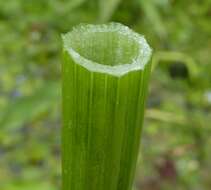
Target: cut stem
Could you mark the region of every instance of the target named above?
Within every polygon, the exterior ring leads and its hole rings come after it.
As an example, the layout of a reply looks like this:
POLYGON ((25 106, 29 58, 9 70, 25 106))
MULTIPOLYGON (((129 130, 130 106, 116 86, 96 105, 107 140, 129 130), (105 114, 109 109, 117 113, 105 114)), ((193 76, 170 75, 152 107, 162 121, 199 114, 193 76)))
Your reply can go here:
POLYGON ((63 100, 62 154, 62 168, 63 190, 127 190, 131 189, 137 157, 144 112, 144 106, 146 97, 148 81, 150 73, 150 64, 151 50, 144 38, 131 30, 127 27, 116 23, 111 23, 106 25, 80 25, 67 34, 63 35, 64 51, 64 60, 62 68, 63 86, 62 85, 63 100))

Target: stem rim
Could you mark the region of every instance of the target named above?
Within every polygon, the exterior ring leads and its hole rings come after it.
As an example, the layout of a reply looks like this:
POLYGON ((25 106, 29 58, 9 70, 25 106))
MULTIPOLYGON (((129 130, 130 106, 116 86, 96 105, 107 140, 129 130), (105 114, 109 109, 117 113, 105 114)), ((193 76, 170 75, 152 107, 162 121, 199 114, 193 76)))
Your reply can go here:
POLYGON ((138 70, 144 70, 145 66, 149 61, 151 57, 152 51, 151 47, 148 44, 145 38, 141 35, 135 32, 126 26, 123 25, 119 23, 117 23, 111 22, 113 23, 95 25, 91 24, 81 24, 73 28, 73 30, 67 33, 62 35, 62 36, 64 51, 67 51, 68 53, 75 63, 80 65, 88 70, 92 72, 97 72, 111 75, 119 77, 130 72, 138 70), (72 48, 71 43, 69 43, 69 39, 71 35, 74 35, 74 33, 79 33, 81 32, 116 32, 120 35, 124 35, 132 40, 134 40, 139 46, 139 51, 137 57, 133 59, 132 63, 126 64, 112 65, 114 66, 108 65, 104 65, 91 60, 84 57, 72 48))

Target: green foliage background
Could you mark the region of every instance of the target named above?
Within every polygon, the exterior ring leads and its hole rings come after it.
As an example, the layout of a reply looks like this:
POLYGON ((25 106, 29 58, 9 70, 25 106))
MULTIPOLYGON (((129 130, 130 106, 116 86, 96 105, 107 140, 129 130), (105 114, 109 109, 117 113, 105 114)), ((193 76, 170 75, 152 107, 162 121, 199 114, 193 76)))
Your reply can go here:
POLYGON ((144 34, 150 44, 154 49, 153 63, 154 67, 151 82, 141 149, 141 153, 138 166, 136 188, 144 190, 169 190, 197 189, 207 190, 211 188, 211 153, 210 149, 211 143, 211 61, 210 57, 211 47, 211 0, 205 0, 129 0, 35 0, 0 0, 0 134, 0 190, 38 190, 42 189, 56 190, 60 189, 61 179, 60 162, 60 68, 62 47, 60 34, 68 31, 75 25, 82 22, 95 23, 102 23, 110 21, 117 21, 129 26, 139 33, 144 34))

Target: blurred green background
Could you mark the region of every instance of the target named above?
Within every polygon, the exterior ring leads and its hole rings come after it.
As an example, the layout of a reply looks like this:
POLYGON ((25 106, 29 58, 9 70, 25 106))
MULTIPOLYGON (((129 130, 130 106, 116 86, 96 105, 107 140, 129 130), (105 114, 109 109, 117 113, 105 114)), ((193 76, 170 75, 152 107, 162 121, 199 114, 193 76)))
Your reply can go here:
POLYGON ((75 25, 82 22, 89 23, 102 23, 110 21, 117 21, 129 26, 139 33, 144 34, 149 43, 154 48, 153 63, 153 69, 150 86, 141 149, 135 186, 139 190, 211 190, 211 184, 211 84, 211 0, 68 0, 0 0, 0 149, 0 190, 59 190, 61 182, 60 155, 60 128, 61 124, 60 95, 60 85, 61 75, 60 70, 62 45, 60 34, 68 31, 75 25))

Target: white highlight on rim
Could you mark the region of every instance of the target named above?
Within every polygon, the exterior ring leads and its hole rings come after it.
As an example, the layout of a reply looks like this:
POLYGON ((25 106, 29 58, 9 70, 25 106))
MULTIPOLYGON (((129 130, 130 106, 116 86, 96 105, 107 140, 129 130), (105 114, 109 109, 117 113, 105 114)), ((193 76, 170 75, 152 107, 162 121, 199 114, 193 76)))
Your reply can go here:
POLYGON ((67 34, 62 35, 64 50, 68 52, 75 63, 76 63, 93 72, 97 72, 109 74, 115 76, 121 76, 129 72, 139 70, 143 70, 145 66, 149 61, 152 53, 152 50, 143 36, 133 31, 128 27, 118 23, 110 23, 108 24, 93 25, 91 24, 81 24, 73 29, 72 31, 67 33, 67 34), (132 63, 126 64, 121 64, 112 66, 110 65, 106 65, 100 64, 84 57, 72 48, 70 43, 68 39, 74 32, 81 33, 87 33, 112 32, 116 32, 121 35, 123 35, 136 42, 139 46, 139 51, 137 56, 133 59, 132 63))

